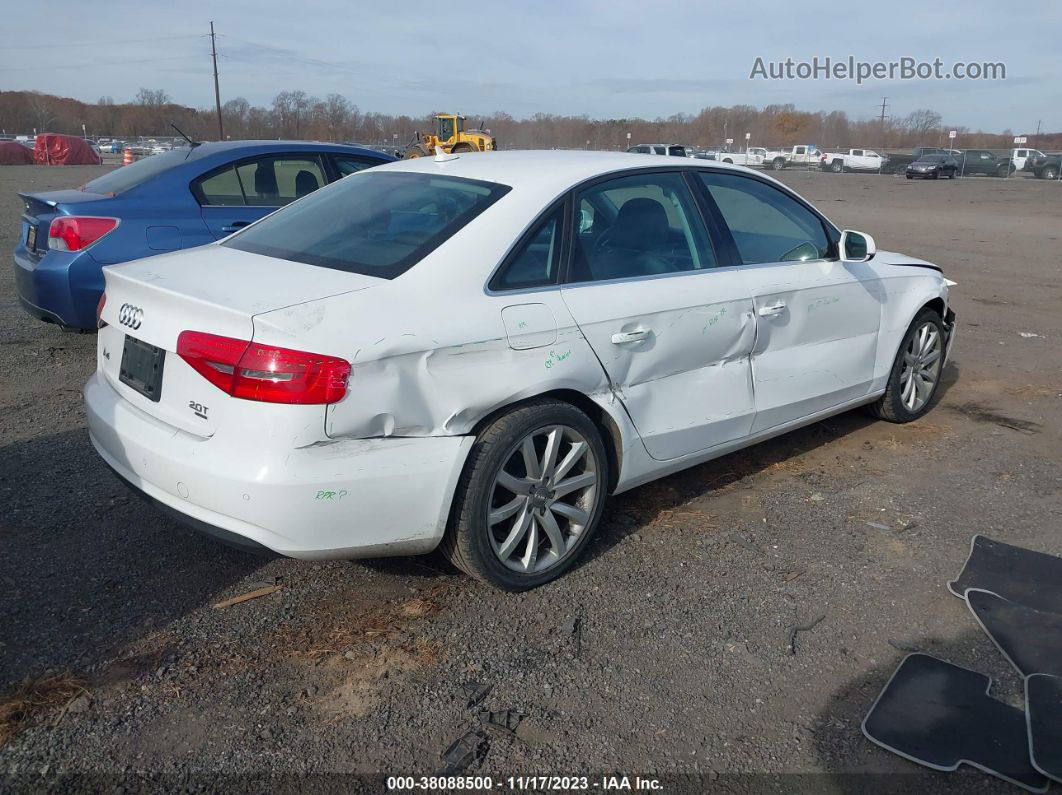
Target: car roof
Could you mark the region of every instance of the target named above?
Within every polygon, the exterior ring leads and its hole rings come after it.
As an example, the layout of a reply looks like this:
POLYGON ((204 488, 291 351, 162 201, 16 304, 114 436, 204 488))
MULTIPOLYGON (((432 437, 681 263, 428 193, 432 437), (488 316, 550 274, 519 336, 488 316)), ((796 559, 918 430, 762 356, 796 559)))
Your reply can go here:
POLYGON ((424 157, 390 163, 375 168, 374 171, 392 171, 415 172, 468 178, 518 187, 533 187, 556 195, 583 181, 614 172, 642 168, 710 168, 749 172, 745 167, 713 161, 698 161, 689 158, 666 160, 656 155, 621 152, 601 152, 578 150, 522 150, 448 156, 447 160, 439 161, 432 157, 424 157))
POLYGON ((329 142, 282 140, 229 140, 213 142, 202 142, 195 146, 186 159, 186 163, 216 155, 227 154, 234 156, 265 153, 271 151, 318 151, 322 150, 364 155, 379 158, 383 153, 365 148, 329 142))

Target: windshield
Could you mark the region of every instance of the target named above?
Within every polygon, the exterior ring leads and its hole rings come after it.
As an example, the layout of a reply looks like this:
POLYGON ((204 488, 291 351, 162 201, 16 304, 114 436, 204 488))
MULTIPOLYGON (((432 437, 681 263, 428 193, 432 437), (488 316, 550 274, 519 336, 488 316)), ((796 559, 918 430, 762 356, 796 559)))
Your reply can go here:
POLYGON ((395 172, 360 172, 349 176, 278 211, 221 243, 228 247, 281 259, 390 279, 406 271, 512 189, 502 184, 427 174, 395 172))
POLYGON ((86 191, 103 194, 119 194, 138 186, 158 175, 185 162, 193 150, 189 148, 180 148, 164 153, 150 156, 126 166, 118 168, 87 183, 84 187, 86 191))

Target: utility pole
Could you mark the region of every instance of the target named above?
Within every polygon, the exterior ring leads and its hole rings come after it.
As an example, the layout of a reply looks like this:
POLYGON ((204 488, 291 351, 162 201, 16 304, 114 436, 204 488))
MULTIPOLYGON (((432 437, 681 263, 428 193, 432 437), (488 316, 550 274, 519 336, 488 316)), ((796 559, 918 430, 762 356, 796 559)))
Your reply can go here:
MULTIPOLYGON (((883 152, 879 153, 885 157, 887 145, 885 130, 886 110, 887 107, 886 102, 889 97, 883 97, 882 99, 880 117, 880 128, 882 137, 881 148, 883 152)), ((879 167, 878 172, 881 173, 883 161, 879 161, 879 167)))
POLYGON ((220 95, 217 66, 216 37, 214 30, 214 22, 210 21, 210 33, 212 48, 213 72, 215 95, 218 126, 218 131, 219 141, 224 141, 224 136, 220 95))
POLYGON ((1039 139, 1041 127, 1041 120, 1038 120, 1037 125, 1035 142, 1033 143, 1038 147, 1040 143, 1039 139))

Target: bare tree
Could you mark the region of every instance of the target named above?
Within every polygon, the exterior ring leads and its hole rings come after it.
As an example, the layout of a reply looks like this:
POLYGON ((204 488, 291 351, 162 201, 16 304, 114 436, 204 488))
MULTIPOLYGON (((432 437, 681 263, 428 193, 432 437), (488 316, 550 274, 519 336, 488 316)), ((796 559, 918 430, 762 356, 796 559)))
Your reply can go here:
POLYGON ((159 107, 170 103, 170 98, 166 91, 162 89, 149 89, 141 87, 138 91, 134 100, 136 104, 144 106, 155 107, 159 107))
POLYGON ((36 91, 31 93, 29 100, 29 105, 37 130, 43 133, 51 126, 56 119, 54 100, 52 96, 43 94, 42 92, 36 91))
POLYGON ((302 90, 280 92, 273 100, 273 108, 280 126, 280 132, 283 137, 299 138, 303 124, 308 111, 316 101, 311 98, 302 90))
POLYGON ((903 120, 902 125, 913 134, 916 143, 921 143, 933 132, 939 128, 942 121, 941 114, 928 109, 918 109, 907 115, 903 120))
POLYGON ((334 141, 344 138, 352 115, 351 103, 344 97, 336 93, 332 93, 326 97, 323 110, 330 140, 334 141))

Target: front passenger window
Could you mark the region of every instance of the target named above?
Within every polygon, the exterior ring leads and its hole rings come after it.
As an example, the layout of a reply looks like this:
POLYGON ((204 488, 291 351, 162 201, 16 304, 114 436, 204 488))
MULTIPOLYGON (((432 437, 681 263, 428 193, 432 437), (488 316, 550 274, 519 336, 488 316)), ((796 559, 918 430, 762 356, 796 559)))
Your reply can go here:
POLYGON ((820 218, 808 208, 784 192, 762 181, 745 176, 704 171, 699 175, 730 231, 743 264, 756 264, 829 258, 831 251, 830 239, 820 218))

